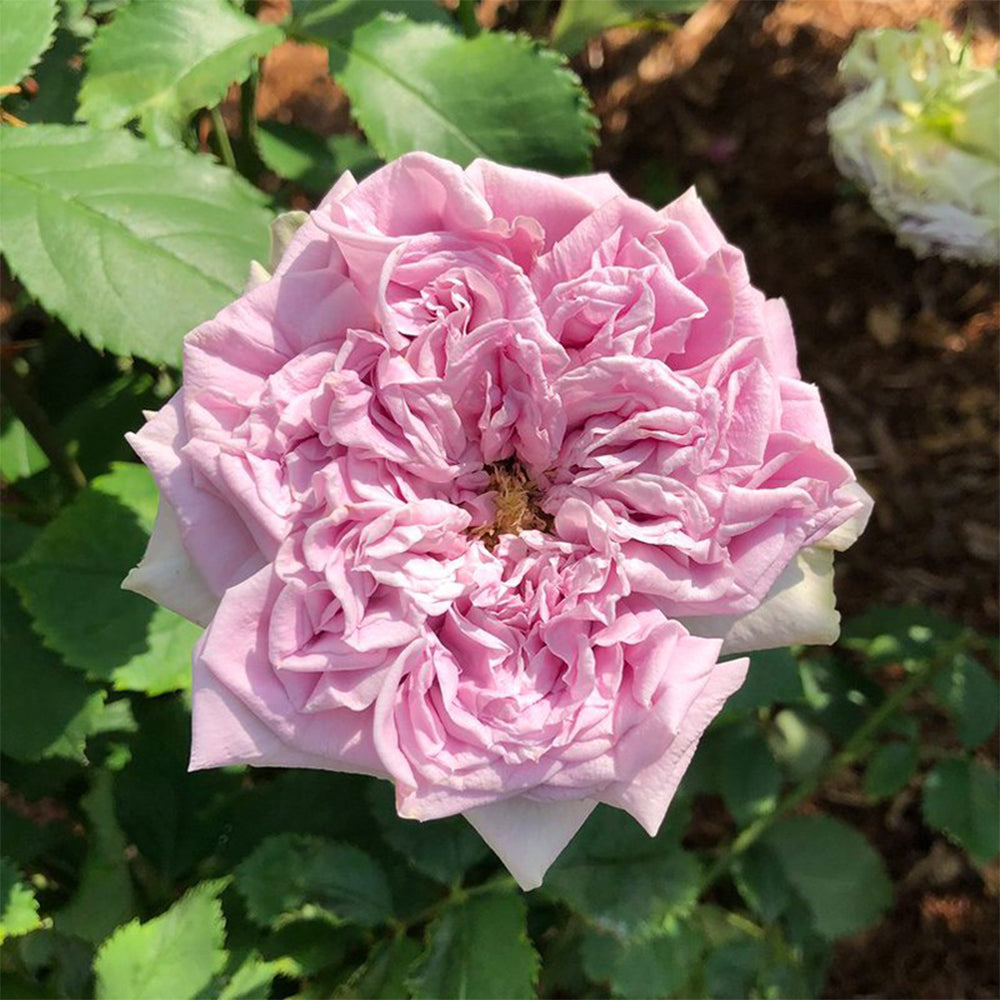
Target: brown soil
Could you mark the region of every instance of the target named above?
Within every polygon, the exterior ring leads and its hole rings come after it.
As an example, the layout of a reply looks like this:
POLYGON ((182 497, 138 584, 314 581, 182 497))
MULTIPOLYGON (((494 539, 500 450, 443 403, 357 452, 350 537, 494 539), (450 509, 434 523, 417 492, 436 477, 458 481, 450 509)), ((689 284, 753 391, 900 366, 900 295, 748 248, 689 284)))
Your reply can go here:
MULTIPOLYGON (((969 26, 977 59, 990 60, 1000 55, 1000 4, 954 0, 710 0, 675 33, 618 29, 593 42, 574 62, 594 100, 603 127, 596 162, 631 193, 655 204, 694 183, 732 241, 746 252, 752 277, 767 294, 786 298, 796 326, 803 376, 821 387, 838 447, 878 501, 868 534, 838 562, 839 603, 848 616, 875 603, 915 602, 995 634, 998 622, 998 284, 995 270, 915 258, 897 245, 864 199, 841 180, 829 154, 824 119, 841 95, 836 78, 837 63, 856 30, 877 26, 909 26, 929 16, 961 31, 969 26)), ((855 824, 880 848, 898 888, 893 910, 875 929, 838 944, 826 993, 832 997, 1000 997, 997 968, 997 870, 973 871, 959 854, 929 834, 908 792, 884 809, 842 804, 831 788, 821 805, 855 824)), ((348 128, 346 100, 326 76, 324 52, 282 46, 267 58, 259 111, 327 134, 348 128)), ((483 9, 505 24, 522 22, 513 0, 491 0, 483 9)), ((278 11, 286 0, 267 0, 278 11)))

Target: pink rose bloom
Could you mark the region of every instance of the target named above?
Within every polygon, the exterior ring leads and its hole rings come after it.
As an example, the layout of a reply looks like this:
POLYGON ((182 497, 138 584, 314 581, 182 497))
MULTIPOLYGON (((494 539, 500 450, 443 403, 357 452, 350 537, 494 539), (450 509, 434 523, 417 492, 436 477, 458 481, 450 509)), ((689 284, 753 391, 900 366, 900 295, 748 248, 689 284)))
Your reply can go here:
POLYGON ((533 887, 599 801, 622 808, 655 834, 704 729, 744 677, 748 661, 719 656, 796 642, 831 642, 839 629, 832 588, 832 551, 849 545, 863 528, 871 502, 834 451, 818 392, 799 378, 788 311, 752 287, 741 254, 727 243, 692 191, 659 212, 628 198, 607 176, 561 179, 478 161, 465 170, 429 155, 411 153, 358 184, 347 174, 278 252, 273 277, 256 264, 248 292, 186 338, 184 388, 131 439, 160 486, 162 501, 149 551, 125 584, 207 627, 194 655, 192 769, 234 764, 312 767, 375 774, 395 783, 399 815, 422 820, 462 813, 478 829, 525 888, 533 887))

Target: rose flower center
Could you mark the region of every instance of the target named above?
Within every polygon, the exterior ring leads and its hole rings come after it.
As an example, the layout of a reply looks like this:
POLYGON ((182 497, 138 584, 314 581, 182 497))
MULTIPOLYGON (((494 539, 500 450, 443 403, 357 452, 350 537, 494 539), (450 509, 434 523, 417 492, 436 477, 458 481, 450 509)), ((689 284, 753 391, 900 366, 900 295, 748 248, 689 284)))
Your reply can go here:
POLYGON ((490 476, 489 491, 494 497, 495 515, 493 524, 478 526, 470 532, 473 537, 482 541, 491 551, 505 534, 519 534, 523 531, 536 530, 551 532, 553 528, 553 519, 540 507, 541 491, 516 459, 508 459, 485 466, 490 476))

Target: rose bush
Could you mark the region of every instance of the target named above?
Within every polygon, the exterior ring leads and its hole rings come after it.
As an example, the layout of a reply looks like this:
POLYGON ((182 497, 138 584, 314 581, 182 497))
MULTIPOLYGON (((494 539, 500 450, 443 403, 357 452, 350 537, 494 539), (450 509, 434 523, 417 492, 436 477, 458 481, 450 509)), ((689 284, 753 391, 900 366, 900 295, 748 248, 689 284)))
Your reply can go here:
POLYGON ((526 888, 534 886, 598 801, 622 808, 655 833, 705 726, 744 677, 748 661, 718 656, 795 642, 830 642, 838 631, 832 588, 832 551, 850 544, 865 525, 871 502, 835 453, 817 391, 798 377, 790 317, 751 285, 741 253, 728 244, 692 191, 659 212, 630 199, 605 175, 565 180, 478 160, 465 170, 426 154, 411 153, 357 184, 346 174, 275 255, 272 276, 258 266, 246 294, 186 338, 184 388, 131 439, 161 488, 161 506, 149 551, 125 584, 208 627, 194 652, 193 769, 239 763, 327 768, 389 777, 401 816, 426 819, 464 813, 526 888))

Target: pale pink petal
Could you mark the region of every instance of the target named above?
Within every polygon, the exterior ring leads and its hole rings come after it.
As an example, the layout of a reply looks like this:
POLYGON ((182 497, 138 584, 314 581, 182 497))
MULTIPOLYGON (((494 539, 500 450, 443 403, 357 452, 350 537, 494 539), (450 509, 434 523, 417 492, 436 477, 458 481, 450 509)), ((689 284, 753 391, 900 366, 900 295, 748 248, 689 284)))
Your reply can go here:
POLYGON ((251 535, 236 513, 206 483, 204 488, 196 485, 190 465, 183 460, 182 450, 189 439, 182 406, 184 390, 180 391, 136 434, 127 435, 130 444, 150 470, 176 515, 185 548, 210 589, 218 595, 263 564, 263 558, 251 535))
POLYGON ((121 587, 140 594, 197 624, 207 626, 218 607, 218 598, 208 586, 184 548, 176 516, 167 501, 161 498, 158 508, 154 528, 141 562, 129 572, 121 587))
POLYGON ((471 809, 463 814, 505 865, 523 890, 528 891, 541 885, 546 872, 583 824, 597 803, 589 799, 553 802, 541 802, 520 796, 471 809))
POLYGON ((721 709, 728 697, 742 686, 750 661, 744 658, 719 664, 712 672, 700 695, 684 718, 681 728, 666 754, 643 770, 629 782, 612 787, 598 796, 601 801, 629 812, 651 836, 655 836, 705 729, 721 709))
POLYGON ((321 760, 327 769, 380 775, 385 774, 372 740, 373 712, 338 709, 300 714, 269 659, 268 633, 271 611, 282 584, 269 565, 227 592, 195 652, 195 666, 204 688, 223 689, 251 713, 237 720, 245 723, 243 741, 236 740, 232 723, 222 730, 226 742, 215 743, 212 731, 210 710, 201 729, 198 760, 218 759, 232 746, 246 753, 256 752, 258 761, 267 764, 279 743, 292 752, 321 760))

